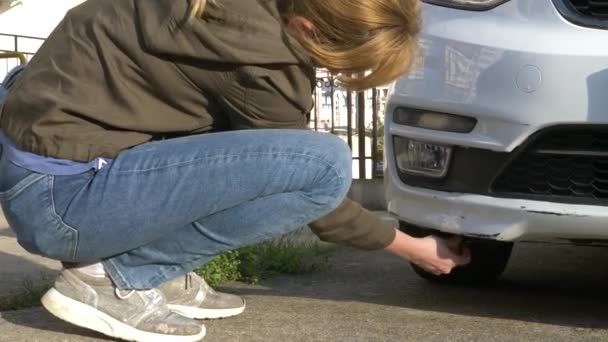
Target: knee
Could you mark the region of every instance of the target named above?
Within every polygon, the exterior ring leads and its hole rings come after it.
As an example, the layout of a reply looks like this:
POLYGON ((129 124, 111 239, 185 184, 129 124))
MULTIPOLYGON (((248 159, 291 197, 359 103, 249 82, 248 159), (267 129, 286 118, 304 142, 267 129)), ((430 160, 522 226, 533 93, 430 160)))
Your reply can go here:
POLYGON ((335 208, 341 204, 350 189, 352 181, 352 153, 348 145, 340 138, 330 134, 323 134, 323 155, 328 167, 324 177, 319 178, 318 186, 320 191, 324 194, 328 206, 335 208))
POLYGON ((328 135, 327 152, 331 154, 329 158, 333 163, 333 167, 339 175, 341 177, 347 180, 348 186, 349 187, 352 180, 352 152, 350 148, 346 142, 340 138, 336 136, 332 135, 328 135))

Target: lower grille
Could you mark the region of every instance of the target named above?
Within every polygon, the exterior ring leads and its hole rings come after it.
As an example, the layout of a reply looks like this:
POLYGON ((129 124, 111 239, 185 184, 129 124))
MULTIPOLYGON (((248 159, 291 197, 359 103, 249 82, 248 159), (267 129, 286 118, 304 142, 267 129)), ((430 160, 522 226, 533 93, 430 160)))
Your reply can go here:
POLYGON ((577 12, 583 15, 588 16, 599 18, 608 18, 608 2, 604 0, 566 0, 575 8, 577 12))
POLYGON ((608 127, 583 128, 579 127, 554 129, 541 133, 525 148, 516 157, 504 170, 494 182, 492 191, 497 194, 504 194, 513 197, 536 198, 542 200, 554 201, 558 199, 565 202, 576 203, 602 204, 608 202, 608 127))
POLYGON ((608 29, 608 1, 604 0, 553 0, 554 5, 563 17, 572 23, 577 25, 600 29, 608 29))

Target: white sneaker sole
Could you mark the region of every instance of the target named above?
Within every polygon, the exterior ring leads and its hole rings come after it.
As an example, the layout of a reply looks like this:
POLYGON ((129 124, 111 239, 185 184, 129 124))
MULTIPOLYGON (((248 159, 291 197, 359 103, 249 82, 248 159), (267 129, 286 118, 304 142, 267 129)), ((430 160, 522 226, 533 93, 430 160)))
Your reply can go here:
POLYGON ((245 310, 246 304, 244 301, 242 307, 226 309, 205 309, 201 308, 169 304, 168 306, 173 312, 192 319, 205 320, 209 320, 227 318, 239 315, 245 310))
POLYGON ((108 336, 128 341, 141 342, 198 342, 204 338, 206 330, 203 325, 201 332, 196 335, 188 336, 181 336, 158 334, 142 331, 132 327, 90 306, 70 298, 62 294, 55 289, 51 289, 42 297, 42 304, 53 315, 69 323, 101 333, 108 336))

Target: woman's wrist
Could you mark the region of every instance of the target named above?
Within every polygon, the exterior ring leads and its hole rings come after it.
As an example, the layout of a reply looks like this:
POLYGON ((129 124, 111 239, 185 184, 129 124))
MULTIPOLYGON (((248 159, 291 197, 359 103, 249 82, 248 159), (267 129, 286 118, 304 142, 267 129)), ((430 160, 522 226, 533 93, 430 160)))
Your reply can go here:
POLYGON ((403 232, 396 228, 396 234, 394 239, 385 249, 385 251, 409 260, 411 253, 412 249, 415 248, 416 243, 417 239, 403 232))

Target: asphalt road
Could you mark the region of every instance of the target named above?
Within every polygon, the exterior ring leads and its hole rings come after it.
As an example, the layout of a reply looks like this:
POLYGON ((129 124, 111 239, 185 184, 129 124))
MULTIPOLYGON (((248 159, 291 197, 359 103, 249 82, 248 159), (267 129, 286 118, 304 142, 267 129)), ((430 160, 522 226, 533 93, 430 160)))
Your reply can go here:
MULTIPOLYGON (((608 341, 608 315, 606 311, 608 279, 608 249, 583 247, 535 245, 522 245, 517 248, 503 280, 495 286, 487 288, 454 287, 433 285, 421 280, 401 261, 389 255, 341 249, 331 257, 331 267, 325 271, 307 275, 279 277, 258 286, 234 284, 225 289, 245 296, 248 302, 248 310, 242 316, 225 320, 208 322, 208 342, 242 341, 517 341, 608 341)), ((0 322, 0 341, 57 342, 86 341, 109 341, 102 337, 57 321, 40 309, 3 313, 0 322)))

